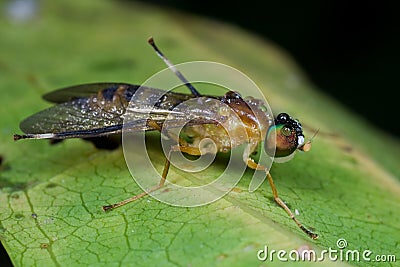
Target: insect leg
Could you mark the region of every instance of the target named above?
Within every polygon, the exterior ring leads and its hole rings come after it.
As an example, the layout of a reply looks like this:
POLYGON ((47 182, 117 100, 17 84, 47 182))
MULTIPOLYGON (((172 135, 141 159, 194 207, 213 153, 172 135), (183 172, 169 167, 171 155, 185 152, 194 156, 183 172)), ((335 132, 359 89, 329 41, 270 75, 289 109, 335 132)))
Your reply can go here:
MULTIPOLYGON (((115 208, 122 206, 128 203, 132 202, 145 196, 152 192, 153 192, 163 187, 165 183, 168 173, 170 166, 170 161, 171 153, 176 151, 180 151, 193 155, 199 155, 201 154, 199 150, 199 149, 179 145, 177 146, 172 146, 166 158, 162 175, 161 179, 158 185, 155 186, 151 188, 146 192, 142 192, 142 193, 127 199, 111 205, 106 205, 102 207, 104 211, 108 211, 115 208)), ((148 125, 161 132, 162 128, 161 127, 156 121, 149 119, 147 122, 148 125)))
POLYGON ((151 188, 146 192, 142 192, 142 193, 127 199, 111 205, 106 205, 102 207, 104 211, 108 211, 115 208, 122 206, 128 203, 132 202, 145 196, 152 192, 153 192, 161 188, 165 185, 165 183, 168 173, 170 166, 170 161, 171 153, 174 152, 179 151, 193 155, 201 155, 200 149, 189 147, 177 146, 173 146, 169 152, 167 157, 165 163, 161 179, 158 185, 155 186, 151 188))
POLYGON ((145 196, 152 192, 153 192, 159 189, 164 186, 166 179, 170 166, 170 156, 173 149, 171 149, 168 154, 164 167, 161 179, 158 185, 155 186, 146 191, 127 199, 111 205, 106 205, 101 208, 105 211, 108 211, 115 208, 122 206, 128 203, 132 202, 145 196))
MULTIPOLYGON (((153 192, 161 188, 165 183, 166 178, 169 170, 170 164, 170 160, 169 160, 171 153, 172 149, 171 149, 168 154, 164 167, 161 180, 160 180, 159 184, 151 188, 146 192, 141 192, 143 193, 139 194, 127 199, 114 204, 101 206, 104 211, 108 211, 115 208, 122 206, 128 203, 132 202, 145 196, 152 192, 153 192)), ((162 128, 156 121, 149 119, 147 122, 148 125, 161 132, 162 128)))
POLYGON ((291 219, 297 224, 300 229, 310 237, 313 239, 317 239, 318 235, 314 233, 310 230, 303 226, 295 216, 288 206, 284 203, 278 195, 278 193, 274 183, 272 177, 267 169, 267 168, 262 165, 256 163, 253 159, 249 158, 248 157, 245 161, 248 167, 252 169, 258 170, 262 170, 266 172, 266 175, 272 191, 275 202, 284 209, 291 219))
POLYGON ((292 220, 297 224, 300 229, 310 237, 313 239, 317 239, 318 238, 318 234, 313 233, 312 231, 308 229, 300 223, 293 213, 286 204, 282 201, 278 195, 276 188, 273 181, 272 177, 268 171, 267 173, 267 177, 271 188, 273 193, 274 199, 287 213, 292 220))

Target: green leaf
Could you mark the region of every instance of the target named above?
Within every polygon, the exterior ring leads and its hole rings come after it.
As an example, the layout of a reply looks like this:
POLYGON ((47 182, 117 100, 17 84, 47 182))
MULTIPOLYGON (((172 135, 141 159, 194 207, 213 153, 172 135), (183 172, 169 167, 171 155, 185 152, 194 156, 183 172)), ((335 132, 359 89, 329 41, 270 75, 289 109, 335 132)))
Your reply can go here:
MULTIPOLYGON (((372 256, 393 254, 400 259, 400 230, 398 222, 400 204, 399 167, 400 146, 398 141, 377 130, 316 90, 290 58, 276 46, 231 26, 141 4, 131 4, 109 1, 41 1, 36 16, 29 21, 14 21, 5 16, 0 18, 1 39, 0 78, 1 87, 0 154, 3 159, 0 172, 0 239, 15 266, 114 266, 118 265, 141 266, 257 266, 286 265, 275 257, 273 261, 259 262, 256 253, 267 245, 269 249, 290 251, 308 247, 316 250, 337 249, 336 243, 339 238, 346 238, 348 250, 372 250, 372 256), (101 210, 102 205, 115 202, 142 192, 131 177, 125 163, 122 150, 102 151, 81 140, 71 140, 52 146, 44 140, 12 142, 12 133, 19 133, 18 124, 23 118, 50 105, 41 100, 42 94, 60 87, 88 82, 117 81, 139 84, 165 67, 145 41, 151 34, 174 63, 197 60, 215 61, 230 65, 244 72, 261 87, 276 113, 285 111, 299 118, 307 127, 307 136, 311 136, 316 128, 320 130, 309 153, 299 153, 291 162, 273 165, 271 172, 281 197, 293 210, 297 209, 302 223, 312 226, 321 237, 314 241, 305 236, 273 200, 270 187, 266 183, 253 193, 247 192, 252 171, 246 172, 236 189, 221 200, 203 207, 191 208, 172 207, 148 197, 107 213, 101 210)), ((376 266, 375 262, 340 261, 332 262, 328 259, 319 263, 302 262, 302 265, 339 265, 376 266)), ((164 158, 159 145, 149 145, 149 152, 159 168, 163 166, 164 158)), ((204 176, 218 172, 225 167, 217 162, 204 176)), ((172 168, 169 175, 183 177, 187 174, 172 168)))

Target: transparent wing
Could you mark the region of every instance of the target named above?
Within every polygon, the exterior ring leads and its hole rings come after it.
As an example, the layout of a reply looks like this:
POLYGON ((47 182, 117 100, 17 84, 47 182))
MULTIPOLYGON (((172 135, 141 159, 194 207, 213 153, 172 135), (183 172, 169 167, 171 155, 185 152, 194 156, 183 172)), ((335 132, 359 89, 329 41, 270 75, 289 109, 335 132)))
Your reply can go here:
POLYGON ((104 133, 118 131, 122 129, 123 120, 121 116, 125 110, 125 107, 121 106, 112 108, 106 105, 99 105, 95 104, 95 98, 81 98, 75 100, 59 104, 39 112, 29 117, 21 122, 20 127, 22 131, 28 134, 36 134, 53 133, 57 134, 75 132, 85 135, 93 136, 97 133, 104 132, 104 133))
POLYGON ((84 84, 63 88, 43 95, 43 99, 49 102, 56 103, 62 103, 76 99, 81 98, 89 97, 89 96, 98 94, 100 92, 106 97, 104 98, 109 98, 113 96, 118 89, 121 88, 129 93, 131 97, 140 85, 133 85, 125 83, 92 83, 90 84, 84 84))
MULTIPOLYGON (((124 115, 128 107, 129 103, 136 91, 141 86, 117 83, 103 83, 99 84, 90 84, 82 85, 61 89, 49 94, 45 95, 45 99, 54 102, 61 102, 61 103, 35 114, 22 121, 20 125, 21 130, 28 135, 47 134, 52 134, 50 138, 58 139, 61 138, 81 138, 94 137, 120 133, 123 129, 124 115)), ((171 111, 179 104, 194 97, 192 95, 179 93, 167 92, 159 89, 149 88, 145 88, 140 91, 140 96, 135 96, 129 108, 129 120, 125 121, 125 130, 134 131, 142 131, 155 130, 154 125, 150 126, 147 122, 150 120, 154 121, 161 126, 169 115, 169 126, 180 125, 182 120, 187 118, 187 112, 171 111), (148 107, 148 100, 155 96, 161 96, 154 106, 148 107)), ((216 123, 208 116, 206 117, 194 117, 190 124, 199 124, 216 123)), ((49 135, 45 135, 47 139, 49 135)))

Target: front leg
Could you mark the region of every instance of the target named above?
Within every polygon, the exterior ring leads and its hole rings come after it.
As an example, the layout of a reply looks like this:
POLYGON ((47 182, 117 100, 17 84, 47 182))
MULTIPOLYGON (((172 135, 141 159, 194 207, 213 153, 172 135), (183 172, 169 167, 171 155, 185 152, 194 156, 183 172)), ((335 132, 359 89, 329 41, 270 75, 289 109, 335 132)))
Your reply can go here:
POLYGON ((317 239, 318 235, 314 233, 310 230, 305 227, 301 224, 287 205, 283 202, 279 196, 272 177, 269 171, 266 167, 262 165, 257 163, 251 158, 249 156, 254 150, 254 148, 250 143, 248 147, 247 147, 243 156, 243 159, 249 168, 256 170, 258 170, 265 171, 268 181, 272 190, 273 196, 276 203, 283 208, 292 220, 297 224, 300 229, 310 237, 313 239, 317 239))

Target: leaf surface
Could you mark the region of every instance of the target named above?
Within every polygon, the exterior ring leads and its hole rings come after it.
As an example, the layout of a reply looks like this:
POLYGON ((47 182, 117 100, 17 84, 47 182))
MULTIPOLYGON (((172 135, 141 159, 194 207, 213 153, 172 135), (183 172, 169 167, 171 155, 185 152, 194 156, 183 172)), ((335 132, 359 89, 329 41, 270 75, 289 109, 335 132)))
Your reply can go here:
MULTIPOLYGON (((398 222, 400 206, 399 170, 397 166, 400 158, 399 142, 373 128, 338 104, 316 91, 289 56, 276 46, 231 26, 141 4, 126 4, 110 1, 42 1, 36 17, 28 22, 15 22, 4 17, 0 18, 1 40, 0 49, 5 52, 0 59, 0 115, 0 154, 3 158, 0 173, 0 239, 15 266, 134 266, 278 266, 287 264, 278 260, 259 262, 256 253, 266 245, 270 249, 292 251, 306 247, 318 251, 337 248, 336 241, 341 237, 347 241, 349 250, 371 250, 374 254, 393 254, 400 258, 400 228, 398 222), (125 82, 138 84, 165 67, 145 41, 151 34, 174 63, 197 60, 215 61, 230 65, 244 72, 261 87, 275 113, 288 112, 306 125, 306 135, 311 136, 316 128, 320 130, 309 153, 299 153, 291 162, 273 165, 271 172, 281 197, 293 210, 298 209, 301 222, 313 227, 320 237, 316 242, 306 237, 273 201, 270 188, 266 183, 253 193, 246 192, 253 172, 247 171, 235 190, 216 202, 197 208, 172 207, 148 197, 107 213, 101 210, 102 205, 115 202, 142 192, 131 177, 124 160, 122 149, 102 151, 81 140, 70 140, 52 146, 44 140, 12 142, 12 133, 19 133, 18 121, 50 105, 41 100, 41 95, 55 89, 76 84, 94 82, 125 82)), ((301 266, 318 265, 342 265, 375 266, 375 262, 359 261, 326 261, 320 262, 302 262, 301 266)), ((162 169, 164 157, 159 144, 149 144, 149 153, 158 169, 162 169)), ((210 176, 221 171, 225 166, 217 162, 201 175, 210 176)), ((188 177, 181 171, 171 169, 171 177, 188 177)), ((385 263, 381 266, 395 266, 396 263, 385 263)))

